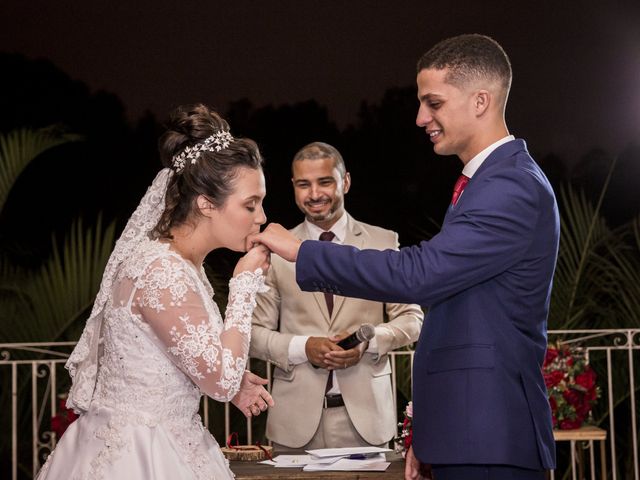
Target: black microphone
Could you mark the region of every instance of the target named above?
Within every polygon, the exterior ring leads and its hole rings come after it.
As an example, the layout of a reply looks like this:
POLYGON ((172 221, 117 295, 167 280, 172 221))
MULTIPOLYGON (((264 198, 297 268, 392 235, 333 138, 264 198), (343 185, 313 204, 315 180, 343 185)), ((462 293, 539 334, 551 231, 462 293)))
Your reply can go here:
POLYGON ((346 350, 352 349, 362 342, 369 341, 374 338, 375 334, 375 328, 372 324, 366 323, 361 325, 357 331, 341 340, 336 344, 346 350))

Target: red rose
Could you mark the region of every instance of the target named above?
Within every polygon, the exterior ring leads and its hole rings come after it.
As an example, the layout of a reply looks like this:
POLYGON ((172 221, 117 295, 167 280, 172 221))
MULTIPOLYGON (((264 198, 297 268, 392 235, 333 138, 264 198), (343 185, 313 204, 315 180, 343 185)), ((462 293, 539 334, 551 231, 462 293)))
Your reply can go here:
POLYGON ((73 410, 66 407, 66 400, 62 398, 59 402, 59 412, 55 416, 51 418, 51 428, 53 432, 55 432, 59 440, 62 436, 71 423, 73 423, 79 416, 73 410))
POLYGON ((573 357, 568 357, 566 360, 567 367, 568 365, 569 367, 573 365, 574 364, 574 360, 573 357))
POLYGON ((558 352, 557 348, 549 347, 546 352, 545 356, 544 365, 545 366, 549 365, 554 359, 558 357, 558 352))
POLYGON ((76 412, 71 409, 67 409, 67 418, 69 419, 69 423, 73 423, 75 420, 79 418, 79 415, 75 413, 76 412))
POLYGON ((413 434, 412 429, 411 429, 406 437, 404 437, 404 446, 407 451, 410 447, 412 443, 412 436, 413 434))
POLYGON ((570 388, 564 391, 563 394, 564 399, 572 406, 578 406, 581 402, 580 394, 575 390, 570 388))
POLYGON ((62 435, 67 427, 63 425, 63 422, 59 415, 54 416, 56 417, 52 417, 51 422, 51 428, 56 434, 58 438, 59 439, 62 435))
POLYGON ((557 402, 554 396, 550 395, 552 396, 549 396, 549 402, 552 412, 555 412, 557 409, 557 402))
POLYGON ((595 385, 590 389, 589 389, 585 395, 585 398, 590 402, 592 402, 597 399, 597 390, 595 386, 595 385))
POLYGON ((545 383, 548 389, 553 387, 559 384, 563 380, 565 376, 564 372, 558 370, 549 373, 545 373, 544 376, 545 383))
POLYGON ((577 418, 574 420, 566 419, 561 421, 560 424, 560 429, 567 430, 575 429, 580 428, 581 424, 582 426, 583 420, 581 419, 577 418))
POLYGON ((585 369, 585 371, 576 376, 575 380, 576 384, 582 386, 586 390, 590 390, 595 384, 596 374, 588 365, 585 369))
POLYGON ((576 407, 576 414, 582 417, 582 418, 586 418, 588 414, 591 410, 591 406, 589 401, 585 398, 583 396, 583 400, 581 404, 576 407))

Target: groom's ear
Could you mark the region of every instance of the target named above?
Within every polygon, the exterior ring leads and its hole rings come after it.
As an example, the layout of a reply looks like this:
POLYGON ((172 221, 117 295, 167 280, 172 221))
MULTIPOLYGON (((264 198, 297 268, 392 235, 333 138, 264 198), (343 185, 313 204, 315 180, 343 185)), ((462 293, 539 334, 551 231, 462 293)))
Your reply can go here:
POLYGON ((475 93, 474 104, 475 110, 478 117, 483 115, 487 110, 490 104, 491 100, 491 95, 489 91, 485 90, 480 90, 475 93))

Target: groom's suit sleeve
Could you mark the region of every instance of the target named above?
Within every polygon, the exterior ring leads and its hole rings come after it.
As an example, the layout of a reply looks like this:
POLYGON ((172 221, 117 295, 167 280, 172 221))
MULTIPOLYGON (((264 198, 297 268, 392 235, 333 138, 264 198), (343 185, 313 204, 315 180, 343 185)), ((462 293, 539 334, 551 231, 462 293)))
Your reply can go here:
POLYGON ((531 244, 540 215, 540 181, 533 172, 523 169, 511 169, 480 178, 475 188, 484 190, 482 195, 476 195, 464 211, 446 223, 441 232, 429 241, 423 241, 417 246, 385 251, 361 250, 351 247, 316 241, 304 241, 299 250, 296 267, 296 279, 301 289, 308 291, 325 291, 340 295, 379 301, 431 305, 493 277, 514 265, 531 244))

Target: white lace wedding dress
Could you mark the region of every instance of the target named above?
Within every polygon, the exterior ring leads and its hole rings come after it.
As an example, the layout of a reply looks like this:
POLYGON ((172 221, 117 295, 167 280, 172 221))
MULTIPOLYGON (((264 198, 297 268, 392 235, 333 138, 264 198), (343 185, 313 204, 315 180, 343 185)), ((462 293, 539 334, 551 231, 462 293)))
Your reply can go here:
POLYGON ((138 244, 132 255, 120 261, 97 327, 90 324, 71 357, 86 358, 91 348, 91 327, 98 330, 96 366, 76 373, 73 361, 70 368, 77 390, 72 390, 75 405, 86 402, 86 411, 69 427, 37 476, 37 480, 162 479, 226 479, 234 477, 216 441, 204 426, 198 413, 199 403, 203 393, 219 401, 228 401, 237 393, 245 368, 249 346, 252 314, 256 293, 264 288, 264 277, 259 270, 254 273, 245 272, 232 279, 225 323, 212 297, 213 291, 202 268, 198 269, 169 248, 168 244, 146 239, 138 244))

